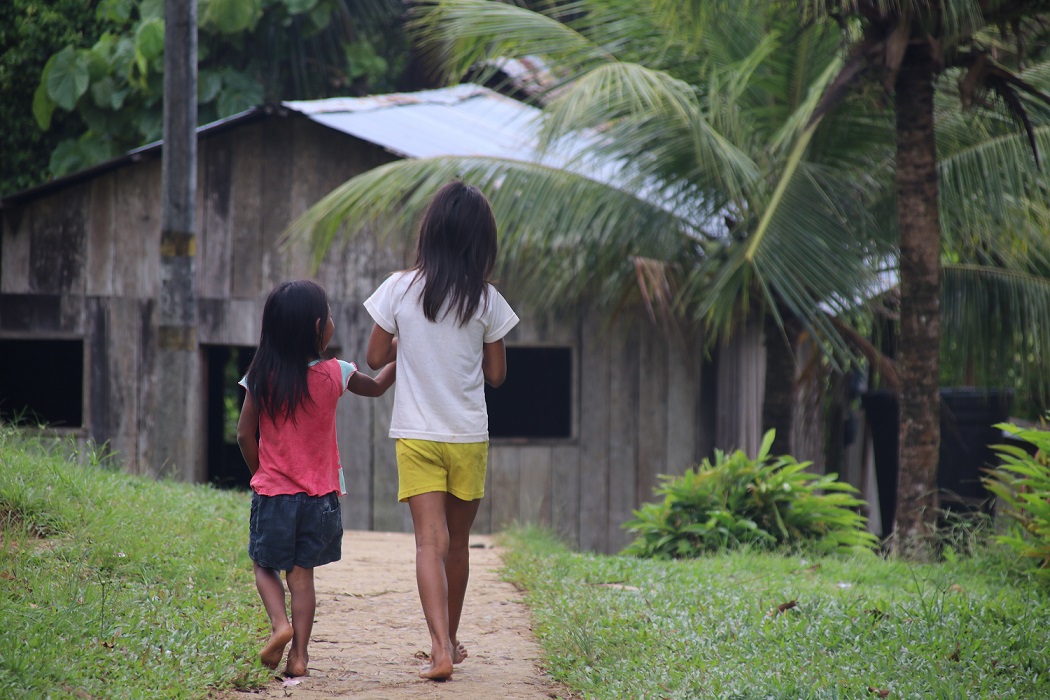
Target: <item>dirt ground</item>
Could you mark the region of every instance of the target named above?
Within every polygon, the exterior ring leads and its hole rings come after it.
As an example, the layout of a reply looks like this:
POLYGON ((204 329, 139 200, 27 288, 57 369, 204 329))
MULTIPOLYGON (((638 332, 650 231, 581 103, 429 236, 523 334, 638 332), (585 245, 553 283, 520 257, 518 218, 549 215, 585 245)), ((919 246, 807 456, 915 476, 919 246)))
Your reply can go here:
POLYGON ((420 679, 417 674, 429 651, 429 638, 416 591, 414 568, 414 542, 411 534, 347 531, 344 536, 341 561, 316 569, 317 612, 310 646, 309 675, 300 679, 276 679, 262 691, 224 694, 225 700, 253 700, 257 698, 295 698, 302 700, 353 698, 393 700, 423 698, 526 700, 574 697, 551 681, 538 666, 542 654, 532 635, 529 614, 519 590, 499 578, 500 554, 488 536, 471 537, 471 575, 459 637, 470 653, 448 682, 436 682, 420 679))

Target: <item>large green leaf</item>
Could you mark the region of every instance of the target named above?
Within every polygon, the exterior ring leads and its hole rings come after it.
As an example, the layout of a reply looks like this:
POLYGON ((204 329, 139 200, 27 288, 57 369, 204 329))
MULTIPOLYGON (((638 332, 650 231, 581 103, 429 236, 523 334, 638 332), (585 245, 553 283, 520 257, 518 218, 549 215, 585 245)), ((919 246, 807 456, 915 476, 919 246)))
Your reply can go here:
POLYGON ((125 85, 119 87, 112 77, 108 76, 99 81, 92 83, 91 88, 92 98, 97 106, 101 108, 107 108, 113 110, 119 110, 122 106, 128 94, 129 88, 125 85))
POLYGON ((90 81, 89 66, 90 58, 87 51, 77 50, 72 46, 68 46, 55 55, 48 72, 46 82, 48 96, 59 106, 68 111, 72 111, 80 97, 86 93, 90 81))
POLYGON ((162 19, 152 19, 140 24, 135 34, 135 48, 149 62, 163 55, 165 35, 165 25, 162 19))
POLYGON ((215 27, 219 32, 226 34, 233 34, 247 29, 255 24, 261 16, 261 0, 209 0, 203 18, 203 22, 215 27))
POLYGON ((318 5, 318 0, 283 0, 283 3, 290 14, 300 14, 310 12, 318 5))
POLYGON ((47 131, 50 127, 51 121, 54 111, 57 106, 55 102, 48 96, 45 84, 41 83, 35 90, 32 108, 35 120, 42 131, 47 131))
POLYGON ((217 103, 220 118, 230 116, 247 110, 261 103, 264 97, 261 85, 250 76, 234 70, 227 70, 222 72, 223 87, 219 93, 217 103))

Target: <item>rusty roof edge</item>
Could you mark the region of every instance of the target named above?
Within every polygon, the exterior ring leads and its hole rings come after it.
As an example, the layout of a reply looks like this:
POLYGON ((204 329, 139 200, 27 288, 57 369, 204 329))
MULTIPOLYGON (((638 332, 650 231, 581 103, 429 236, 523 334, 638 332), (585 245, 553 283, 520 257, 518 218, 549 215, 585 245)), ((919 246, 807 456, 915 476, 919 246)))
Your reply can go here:
MULTIPOLYGON (((0 198, 0 211, 57 191, 79 184, 99 175, 158 154, 163 144, 162 139, 131 150, 117 157, 64 176, 0 198)), ((197 137, 214 135, 232 127, 277 114, 284 117, 289 111, 279 104, 264 104, 231 116, 196 127, 197 137)))

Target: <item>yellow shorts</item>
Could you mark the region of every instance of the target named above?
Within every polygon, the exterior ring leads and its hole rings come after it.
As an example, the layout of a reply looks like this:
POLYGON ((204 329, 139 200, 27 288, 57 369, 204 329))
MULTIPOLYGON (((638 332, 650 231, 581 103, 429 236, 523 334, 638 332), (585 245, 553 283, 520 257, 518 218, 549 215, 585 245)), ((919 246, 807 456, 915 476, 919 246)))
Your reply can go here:
POLYGON ((483 498, 487 462, 488 442, 452 443, 412 439, 396 439, 396 451, 399 479, 398 500, 402 502, 415 495, 437 491, 449 493, 466 502, 483 498))

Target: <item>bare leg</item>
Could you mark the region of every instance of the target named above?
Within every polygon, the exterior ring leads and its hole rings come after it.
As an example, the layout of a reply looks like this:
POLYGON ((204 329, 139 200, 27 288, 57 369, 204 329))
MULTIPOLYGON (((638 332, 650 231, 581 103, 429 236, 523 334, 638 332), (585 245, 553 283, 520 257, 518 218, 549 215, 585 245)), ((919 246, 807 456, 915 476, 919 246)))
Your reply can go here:
POLYGON ((316 601, 313 569, 294 566, 287 574, 287 582, 291 597, 292 626, 294 633, 286 667, 284 673, 289 676, 308 676, 308 648, 316 607, 316 601))
POLYGON ((272 669, 278 666, 284 654, 284 650, 293 635, 293 629, 288 620, 285 605, 285 590, 278 571, 263 567, 253 562, 257 588, 271 623, 271 635, 267 643, 260 652, 260 660, 266 666, 272 669))
POLYGON ((464 501, 450 494, 446 494, 446 518, 449 536, 449 546, 445 567, 448 589, 448 604, 449 636, 453 649, 453 662, 458 665, 468 656, 468 650, 458 641, 458 631, 469 575, 469 534, 480 505, 480 500, 464 501))
POLYGON ((416 546, 416 574, 418 591, 432 641, 430 665, 419 673, 421 677, 434 680, 445 680, 452 676, 453 668, 453 648, 449 634, 448 583, 446 576, 445 564, 449 549, 449 534, 445 516, 445 492, 431 492, 410 497, 408 501, 413 520, 416 546))

